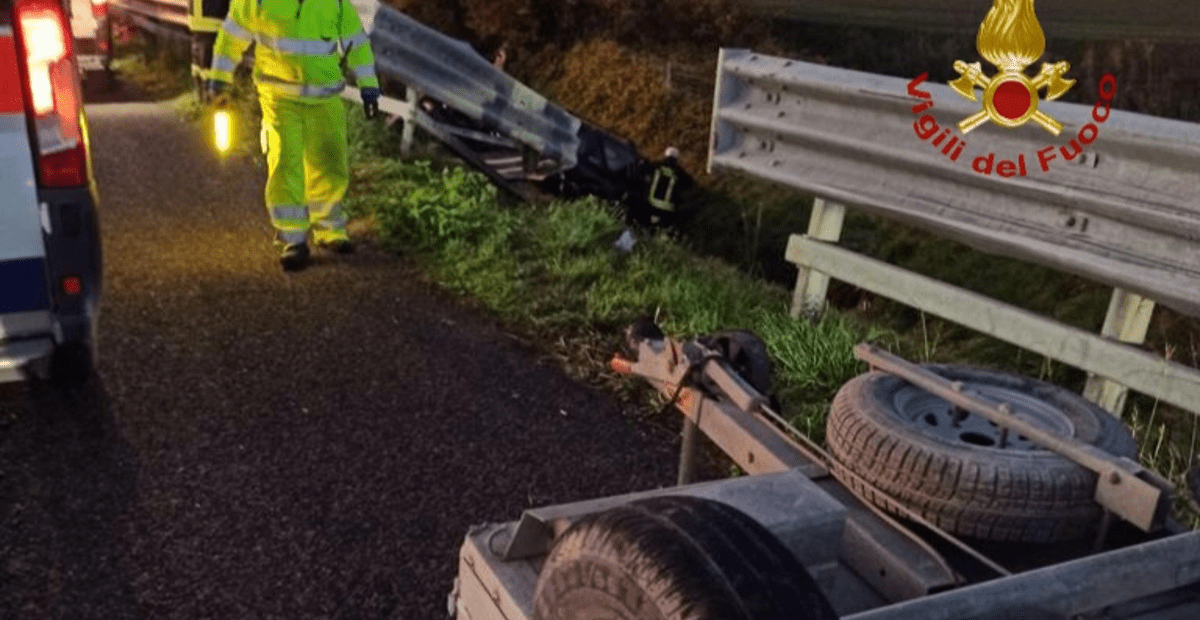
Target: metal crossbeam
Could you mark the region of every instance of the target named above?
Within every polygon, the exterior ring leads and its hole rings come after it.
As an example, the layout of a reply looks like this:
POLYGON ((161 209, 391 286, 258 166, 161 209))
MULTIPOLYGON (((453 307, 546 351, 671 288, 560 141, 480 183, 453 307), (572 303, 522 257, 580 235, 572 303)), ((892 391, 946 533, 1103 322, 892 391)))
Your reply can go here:
POLYGON ((1200 371, 1135 348, 997 301, 826 243, 794 234, 789 241, 786 260, 823 272, 835 278, 1056 360, 1113 380, 1132 389, 1194 412, 1200 409, 1200 371))

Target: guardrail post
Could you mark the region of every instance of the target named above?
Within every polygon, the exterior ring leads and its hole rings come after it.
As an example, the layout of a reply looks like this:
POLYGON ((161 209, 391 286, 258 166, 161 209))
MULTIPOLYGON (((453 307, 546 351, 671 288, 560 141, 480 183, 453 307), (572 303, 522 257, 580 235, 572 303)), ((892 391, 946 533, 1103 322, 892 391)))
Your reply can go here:
POLYGON ((424 94, 410 86, 406 86, 405 94, 407 103, 409 104, 408 111, 403 120, 403 126, 401 132, 401 154, 407 157, 410 153, 412 145, 417 116, 419 109, 419 103, 424 94))
MULTIPOLYGON (((813 320, 823 308, 830 279, 826 274, 799 265, 796 287, 793 296, 791 311, 791 317, 798 317, 803 313, 813 320)), ((839 241, 843 226, 845 211, 844 205, 834 202, 830 202, 818 197, 814 199, 807 236, 824 241, 834 242, 839 241)))
MULTIPOLYGON (((1154 301, 1115 287, 1101 334, 1125 343, 1140 344, 1144 342, 1155 305, 1154 301)), ((1126 401, 1128 390, 1125 386, 1097 375, 1089 374, 1083 393, 1084 397, 1096 403, 1106 410, 1120 417, 1126 401)))

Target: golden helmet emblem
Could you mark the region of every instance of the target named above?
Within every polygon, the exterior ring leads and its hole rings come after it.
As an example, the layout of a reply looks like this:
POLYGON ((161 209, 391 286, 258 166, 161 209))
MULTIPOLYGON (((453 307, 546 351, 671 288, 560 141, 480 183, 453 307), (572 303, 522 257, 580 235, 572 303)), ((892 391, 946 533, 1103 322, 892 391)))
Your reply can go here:
POLYGON ((956 59, 954 67, 961 77, 949 82, 950 86, 964 98, 977 102, 976 87, 983 90, 982 110, 958 123, 961 132, 967 133, 989 120, 1003 127, 1018 127, 1032 120, 1056 136, 1062 131, 1062 124, 1038 109, 1041 88, 1046 88, 1045 100, 1055 100, 1069 90, 1076 81, 1063 78, 1070 67, 1068 62, 1043 63, 1040 72, 1031 79, 1024 71, 1044 54, 1046 38, 1034 12, 1033 0, 994 0, 993 5, 982 22, 977 38, 977 48, 980 55, 1000 71, 995 76, 986 76, 979 61, 972 64, 956 59))

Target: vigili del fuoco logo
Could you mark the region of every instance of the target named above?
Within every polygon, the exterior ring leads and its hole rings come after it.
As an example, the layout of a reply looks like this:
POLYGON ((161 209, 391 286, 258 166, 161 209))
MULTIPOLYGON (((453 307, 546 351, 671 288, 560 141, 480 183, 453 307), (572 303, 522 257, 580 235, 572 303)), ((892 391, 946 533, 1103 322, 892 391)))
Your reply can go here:
MULTIPOLYGON (((1039 109, 1044 88, 1046 101, 1057 99, 1071 89, 1076 80, 1065 77, 1070 69, 1069 62, 1044 63, 1035 77, 1027 77, 1026 70, 1042 56, 1045 50, 1045 36, 1034 10, 1033 0, 993 0, 993 5, 982 22, 977 38, 977 48, 980 55, 998 70, 990 77, 979 62, 954 61, 954 68, 961 77, 949 82, 950 87, 961 96, 972 101, 981 101, 976 89, 982 90, 981 110, 957 123, 960 134, 951 136, 952 127, 941 127, 930 112, 935 105, 929 92, 919 89, 929 76, 926 72, 909 83, 907 93, 920 101, 911 110, 920 117, 913 124, 916 135, 936 148, 951 161, 959 161, 967 146, 965 135, 989 122, 1004 128, 1018 128, 1031 121, 1057 137, 1064 130, 1061 122, 1039 109)), ((1035 159, 1042 172, 1049 172, 1052 162, 1058 159, 1073 161, 1082 155, 1084 148, 1099 137, 1101 125, 1108 119, 1117 86, 1115 77, 1111 73, 1103 75, 1098 87, 1098 99, 1092 111, 1091 121, 1080 128, 1077 134, 1064 144, 1052 144, 1029 155, 1029 160, 1035 159)), ((997 153, 986 153, 970 159, 972 170, 986 176, 995 173, 1002 177, 1027 176, 1029 169, 1026 153, 1019 153, 1015 159, 997 160, 997 153)))

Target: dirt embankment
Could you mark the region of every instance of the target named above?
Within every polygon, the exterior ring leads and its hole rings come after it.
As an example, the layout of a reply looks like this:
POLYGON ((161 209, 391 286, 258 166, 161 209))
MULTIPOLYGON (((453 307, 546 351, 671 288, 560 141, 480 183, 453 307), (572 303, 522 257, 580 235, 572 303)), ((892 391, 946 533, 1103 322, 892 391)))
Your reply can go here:
POLYGON ((501 45, 506 49, 507 71, 583 118, 633 140, 646 156, 657 157, 669 145, 681 149, 684 166, 694 170, 702 169, 706 154, 712 86, 718 48, 731 45, 754 46, 768 38, 766 23, 745 16, 731 0, 503 0, 392 0, 392 4, 419 20, 450 35, 469 41, 483 54, 490 57, 501 45))

